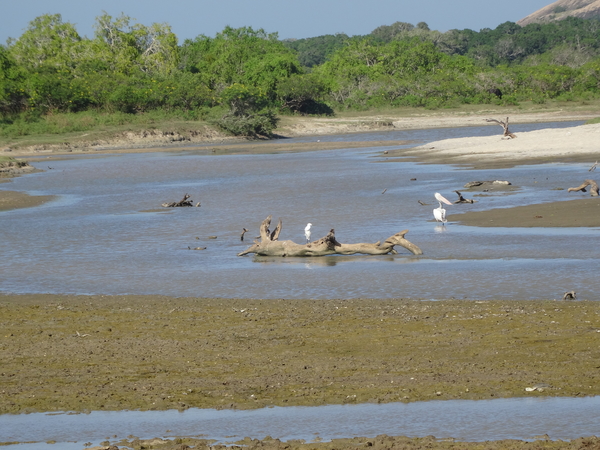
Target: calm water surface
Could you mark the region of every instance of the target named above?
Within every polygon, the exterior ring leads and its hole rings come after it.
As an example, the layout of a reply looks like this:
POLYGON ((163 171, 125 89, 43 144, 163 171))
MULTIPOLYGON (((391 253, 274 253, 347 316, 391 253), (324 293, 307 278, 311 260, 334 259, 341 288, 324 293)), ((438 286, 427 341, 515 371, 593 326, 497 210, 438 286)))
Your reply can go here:
MULTIPOLYGON (((163 153, 82 156, 67 160, 52 159, 34 164, 46 172, 22 177, 1 185, 1 189, 56 195, 58 199, 41 207, 1 212, 0 292, 23 293, 124 294, 258 298, 430 298, 517 299, 560 298, 566 290, 575 290, 581 299, 598 299, 600 283, 594 269, 600 233, 598 229, 477 228, 452 224, 452 213, 583 197, 555 189, 578 185, 589 175, 586 164, 551 164, 492 170, 469 170, 443 165, 423 165, 406 162, 382 163, 381 147, 269 155, 209 155, 191 150, 163 153), (280 238, 302 242, 305 223, 313 222, 313 238, 318 239, 334 227, 339 242, 376 242, 408 228, 407 238, 421 247, 425 255, 416 257, 401 249, 401 255, 310 258, 282 258, 236 257, 258 233, 258 225, 269 214, 284 221, 280 238), (451 199, 469 180, 508 180, 519 189, 509 194, 491 192, 473 205, 447 206, 450 222, 443 228, 432 221, 433 193, 440 192, 451 199), (200 208, 160 208, 162 202, 179 200, 187 192, 200 208), (239 238, 243 226, 250 230, 244 243, 239 238), (187 248, 208 247, 202 251, 191 251, 187 248)), ((411 139, 422 143, 440 138, 499 133, 499 126, 406 131, 350 135, 353 140, 411 139)), ((515 125, 515 132, 574 123, 515 125)), ((342 135, 289 140, 294 141, 349 139, 342 135)))
POLYGON ((441 439, 451 437, 461 441, 481 441, 506 439, 533 440, 545 434, 552 440, 568 440, 600 434, 600 397, 584 398, 529 398, 476 401, 439 401, 383 404, 335 405, 316 407, 278 407, 247 411, 226 410, 146 411, 93 412, 89 414, 63 415, 37 414, 0 416, 5 427, 0 432, 0 442, 35 441, 39 443, 6 446, 11 450, 51 449, 59 445, 62 450, 83 449, 83 443, 90 442, 96 445, 105 440, 115 443, 131 435, 142 438, 190 436, 230 443, 249 437, 260 440, 268 436, 284 440, 303 439, 309 442, 318 439, 328 441, 332 439, 363 436, 372 437, 382 434, 393 436, 421 437, 431 435, 441 439), (51 439, 59 444, 45 445, 51 439))

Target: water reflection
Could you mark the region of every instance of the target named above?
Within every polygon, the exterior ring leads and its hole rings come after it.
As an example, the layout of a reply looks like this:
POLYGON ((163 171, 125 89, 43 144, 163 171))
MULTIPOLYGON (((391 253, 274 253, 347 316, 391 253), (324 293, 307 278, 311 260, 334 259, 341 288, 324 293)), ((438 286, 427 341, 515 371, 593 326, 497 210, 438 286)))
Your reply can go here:
POLYGON ((318 257, 286 257, 283 261, 281 257, 275 257, 255 256, 252 261, 265 265, 272 265, 278 267, 283 264, 287 265, 296 266, 300 265, 308 269, 317 269, 321 267, 334 267, 339 264, 350 263, 371 263, 378 264, 384 262, 397 262, 406 263, 415 262, 419 259, 407 258, 399 259, 392 255, 379 255, 375 256, 358 254, 360 255, 342 255, 318 257))
POLYGON ((447 229, 445 224, 440 224, 442 225, 436 225, 434 229, 436 233, 443 233, 447 232, 447 229))
MULTIPOLYGON (((157 437, 196 436, 228 443, 248 437, 259 439, 269 436, 281 439, 329 440, 339 438, 361 436, 372 437, 382 434, 413 437, 435 436, 439 438, 452 437, 461 441, 481 441, 506 439, 533 440, 537 436, 546 434, 553 440, 567 440, 600 434, 600 397, 581 398, 527 398, 478 401, 437 401, 408 403, 337 405, 314 407, 278 407, 247 411, 227 410, 146 411, 93 412, 89 414, 67 415, 30 414, 1 416, 3 427, 0 431, 0 442, 31 441, 43 442, 56 441, 62 449, 81 449, 83 442, 99 443, 109 436, 112 443, 132 434, 142 439, 157 437), (66 441, 80 441, 72 445, 66 441)), ((3 447, 12 450, 28 450, 50 447, 39 443, 33 447, 25 445, 3 447)))

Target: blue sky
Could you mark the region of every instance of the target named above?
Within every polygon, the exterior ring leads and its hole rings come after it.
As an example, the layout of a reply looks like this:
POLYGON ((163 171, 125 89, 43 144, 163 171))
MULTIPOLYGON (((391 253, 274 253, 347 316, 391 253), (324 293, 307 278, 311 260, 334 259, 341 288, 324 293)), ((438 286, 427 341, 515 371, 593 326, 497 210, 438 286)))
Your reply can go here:
POLYGON ((193 38, 201 34, 211 37, 228 25, 234 27, 250 26, 255 29, 263 28, 266 32, 278 32, 281 39, 311 37, 342 32, 351 36, 368 34, 380 25, 390 25, 397 21, 413 23, 426 22, 432 29, 443 31, 468 28, 477 31, 483 28, 493 28, 506 21, 515 22, 533 12, 553 2, 548 0, 440 0, 204 0, 28 0, 16 1, 2 0, 0 19, 0 43, 5 44, 8 37, 19 38, 33 18, 46 14, 61 14, 63 21, 73 23, 80 35, 92 38, 95 19, 105 11, 115 17, 123 13, 141 24, 168 23, 181 42, 185 39, 193 38))

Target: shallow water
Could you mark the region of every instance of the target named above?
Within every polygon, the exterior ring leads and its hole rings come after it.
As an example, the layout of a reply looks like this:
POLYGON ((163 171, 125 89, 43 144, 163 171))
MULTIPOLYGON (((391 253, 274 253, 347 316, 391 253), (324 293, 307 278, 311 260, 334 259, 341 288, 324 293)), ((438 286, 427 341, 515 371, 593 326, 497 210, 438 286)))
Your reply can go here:
POLYGON ((142 438, 190 436, 230 443, 248 437, 259 440, 269 436, 283 440, 302 439, 308 441, 365 436, 372 437, 383 434, 392 436, 454 438, 460 441, 482 441, 508 439, 531 440, 546 434, 553 440, 568 440, 600 434, 600 397, 582 398, 529 398, 470 401, 461 400, 379 404, 337 405, 314 407, 278 407, 247 411, 227 410, 145 411, 95 412, 75 415, 37 414, 0 416, 3 426, 0 432, 0 442, 35 441, 39 443, 6 446, 12 450, 29 450, 54 447, 43 443, 56 440, 61 449, 81 449, 87 441, 96 445, 105 440, 115 443, 131 435, 142 438))
MULTIPOLYGON (((1 185, 0 189, 57 195, 58 199, 40 207, 0 213, 0 293, 148 294, 253 298, 422 298, 519 299, 560 298, 566 290, 575 290, 582 299, 599 300, 600 284, 595 268, 600 230, 584 228, 563 229, 477 228, 450 223, 442 228, 432 221, 433 192, 439 192, 454 200, 453 192, 472 180, 506 179, 519 188, 512 193, 490 193, 475 204, 448 206, 448 213, 477 210, 575 198, 555 188, 579 185, 588 175, 588 164, 550 164, 493 170, 466 170, 455 167, 398 162, 383 164, 382 147, 270 155, 208 155, 190 150, 162 153, 78 156, 68 160, 53 158, 35 165, 47 172, 20 177, 1 185), (376 242, 408 227, 407 238, 421 247, 425 255, 364 256, 313 258, 274 258, 236 257, 258 233, 258 225, 268 214, 284 219, 281 238, 302 242, 305 223, 312 222, 315 240, 334 228, 340 242, 376 242), (179 200, 187 191, 201 208, 160 208, 162 202, 179 200), (238 240, 243 226, 250 230, 245 243, 238 240), (187 249, 206 245, 202 252, 187 249)), ((530 439, 546 433, 553 439, 570 439, 599 433, 598 398, 506 399, 481 402, 448 401, 405 404, 337 406, 310 408, 272 408, 255 411, 190 410, 185 412, 94 412, 88 415, 0 415, 0 441, 57 440, 63 449, 81 449, 84 441, 100 442, 116 433, 120 439, 132 434, 145 438, 174 435, 199 435, 224 441, 269 435, 283 439, 329 439, 362 435, 452 436, 460 440, 530 439)), ((498 127, 467 128, 386 132, 298 138, 288 142, 343 140, 413 140, 419 143, 454 137, 498 134, 498 127)), ((513 126, 515 132, 551 127, 572 126, 581 122, 513 126)), ((8 446, 24 450, 49 447, 42 443, 8 446)))
MULTIPOLYGON (((57 195, 58 199, 40 207, 0 212, 0 274, 0 293, 136 294, 257 298, 427 298, 516 299, 561 298, 564 291, 575 290, 580 299, 598 300, 600 285, 595 269, 600 229, 480 228, 448 223, 444 228, 433 222, 434 191, 454 200, 453 191, 474 180, 508 180, 519 189, 509 193, 498 192, 477 198, 477 204, 447 206, 450 222, 452 213, 576 198, 560 188, 577 185, 588 175, 588 164, 551 164, 491 170, 468 170, 442 165, 397 162, 382 164, 381 147, 269 155, 208 155, 190 150, 160 153, 82 156, 67 160, 53 159, 33 165, 47 171, 17 178, 0 189, 57 195), (313 222, 313 240, 335 228, 338 242, 374 242, 404 229, 410 229, 407 238, 422 248, 424 255, 416 257, 401 249, 401 255, 310 258, 282 258, 236 257, 258 233, 258 225, 269 214, 284 221, 280 238, 302 242, 305 223, 313 222), (160 208, 162 202, 179 200, 186 191, 201 208, 160 208), (250 230, 244 243, 239 238, 243 226, 250 230), (201 251, 190 251, 188 247, 208 247, 201 251), (422 207, 417 200, 430 204, 422 207)), ((422 142, 451 137, 499 133, 499 127, 473 127, 467 128, 352 134, 351 140, 407 139, 422 142)), ((515 125, 514 132, 575 123, 515 125)), ((349 140, 348 135, 294 139, 289 142, 315 140, 349 140)))

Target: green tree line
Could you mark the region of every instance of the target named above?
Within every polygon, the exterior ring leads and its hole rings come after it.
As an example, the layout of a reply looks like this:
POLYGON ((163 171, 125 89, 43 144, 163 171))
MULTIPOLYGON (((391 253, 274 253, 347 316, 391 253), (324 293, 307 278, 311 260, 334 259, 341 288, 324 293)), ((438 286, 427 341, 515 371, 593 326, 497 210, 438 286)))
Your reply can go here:
POLYGON ((572 19, 550 24, 521 26, 508 22, 493 30, 436 32, 422 22, 415 26, 401 22, 377 28, 370 35, 349 37, 343 34, 293 41, 280 41, 277 34, 245 27, 235 29, 228 26, 214 37, 200 36, 180 43, 168 24, 141 25, 126 16, 113 17, 105 13, 96 18, 93 38, 82 38, 72 24, 63 22, 60 15, 43 15, 33 20, 21 36, 0 47, 0 133, 27 133, 24 124, 39 121, 52 115, 90 113, 123 117, 159 111, 164 114, 192 120, 210 120, 223 129, 238 135, 271 135, 277 123, 277 113, 333 114, 335 110, 404 106, 435 108, 456 104, 485 103, 516 104, 521 101, 578 100, 598 98, 600 91, 600 45, 597 39, 600 21, 572 19))

